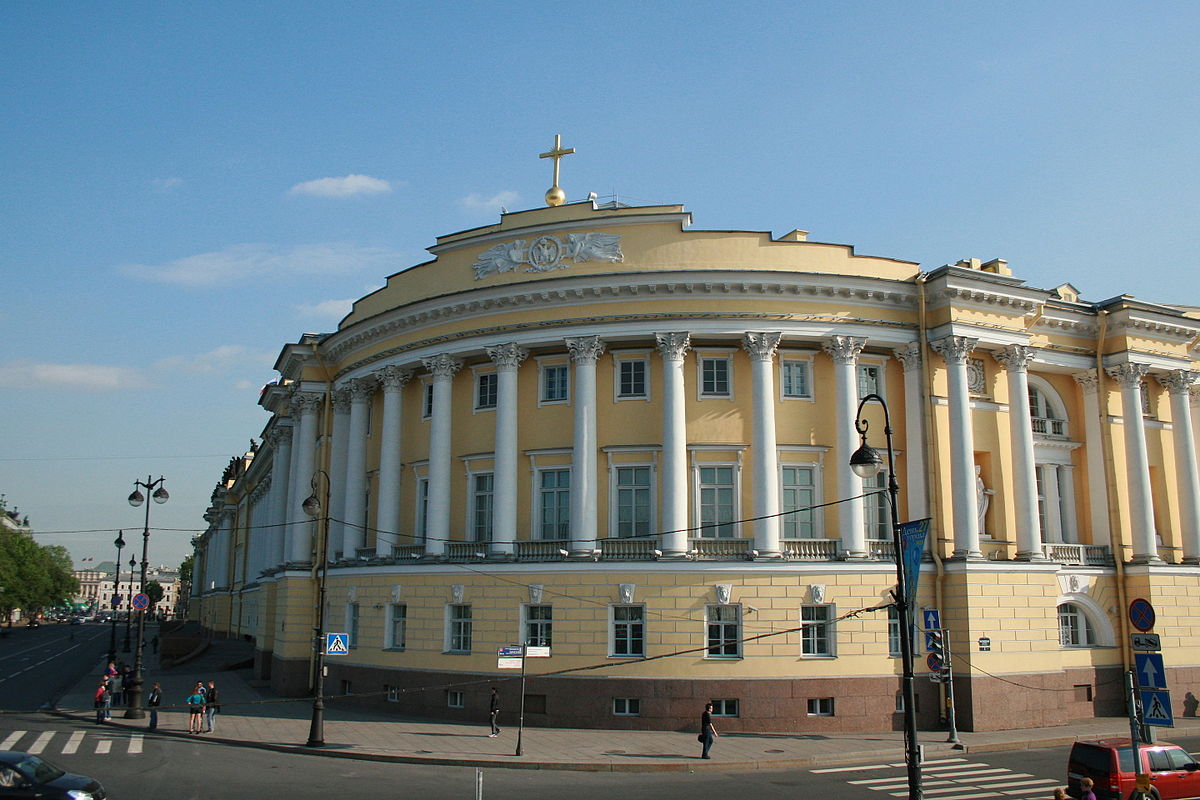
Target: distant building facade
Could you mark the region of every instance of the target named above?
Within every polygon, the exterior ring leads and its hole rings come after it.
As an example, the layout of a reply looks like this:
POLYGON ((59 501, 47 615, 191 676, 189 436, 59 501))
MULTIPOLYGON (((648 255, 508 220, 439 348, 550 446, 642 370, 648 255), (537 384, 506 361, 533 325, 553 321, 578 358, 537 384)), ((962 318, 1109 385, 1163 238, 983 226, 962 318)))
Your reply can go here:
MULTIPOLYGON (((140 569, 131 575, 127 570, 117 577, 109 561, 105 570, 105 564, 99 565, 97 569, 75 571, 75 577, 79 580, 80 588, 76 603, 88 603, 96 613, 128 610, 129 596, 141 590, 140 569), (113 609, 113 599, 118 594, 122 599, 120 609, 113 609)), ((181 584, 178 571, 159 566, 147 568, 147 581, 157 581, 164 589, 163 599, 153 608, 156 615, 172 618, 177 612, 181 584)))

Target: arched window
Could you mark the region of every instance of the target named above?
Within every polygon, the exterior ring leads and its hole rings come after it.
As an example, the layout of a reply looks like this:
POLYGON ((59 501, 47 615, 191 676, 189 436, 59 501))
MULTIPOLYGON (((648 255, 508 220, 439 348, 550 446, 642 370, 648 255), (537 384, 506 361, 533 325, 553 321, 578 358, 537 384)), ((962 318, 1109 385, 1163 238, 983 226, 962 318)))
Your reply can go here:
POLYGON ((1081 607, 1074 603, 1067 602, 1058 606, 1058 614, 1060 642, 1063 647, 1091 647, 1097 645, 1097 639, 1094 627, 1091 621, 1081 607))
POLYGON ((1067 421, 1059 398, 1045 388, 1037 385, 1031 380, 1028 388, 1029 400, 1033 431, 1035 435, 1062 437, 1067 436, 1067 421))

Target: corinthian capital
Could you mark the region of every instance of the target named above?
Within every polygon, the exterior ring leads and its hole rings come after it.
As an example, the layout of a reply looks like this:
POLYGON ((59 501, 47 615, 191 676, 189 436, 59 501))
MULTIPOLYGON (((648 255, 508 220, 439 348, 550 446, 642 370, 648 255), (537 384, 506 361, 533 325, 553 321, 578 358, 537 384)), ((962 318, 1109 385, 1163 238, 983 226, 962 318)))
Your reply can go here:
POLYGON ((782 336, 781 332, 745 332, 743 339, 743 347, 753 360, 760 361, 770 361, 774 358, 782 336))
POLYGON ((444 353, 431 357, 422 359, 422 362, 426 369, 430 371, 435 379, 450 379, 461 368, 462 364, 461 360, 444 353))
POLYGON ((933 350, 939 353, 948 364, 965 366, 968 357, 978 343, 978 338, 958 336, 949 336, 930 343, 933 350))
POLYGON ((333 410, 335 414, 349 414, 351 399, 351 393, 348 386, 343 386, 333 391, 331 399, 333 410))
POLYGON ((993 353, 993 358, 1007 370, 1011 372, 1025 372, 1034 357, 1035 351, 1031 348, 1024 345, 1011 345, 993 353))
POLYGON ((385 391, 393 391, 402 389, 409 381, 412 376, 412 371, 393 365, 389 365, 378 371, 376 375, 381 385, 385 391))
POLYGON ((292 437, 292 429, 291 425, 277 425, 271 429, 267 436, 268 441, 273 448, 277 449, 282 445, 290 445, 292 437))
POLYGON ((910 342, 905 347, 896 349, 892 353, 901 363, 905 372, 915 370, 920 368, 922 363, 922 355, 920 343, 915 342, 910 342))
POLYGON ((323 400, 323 394, 315 392, 295 392, 292 397, 292 403, 298 411, 301 416, 308 414, 316 413, 319 409, 323 400))
POLYGON ((664 360, 673 361, 682 361, 690 348, 690 334, 686 332, 667 332, 665 333, 655 333, 655 339, 656 347, 660 355, 664 360))
POLYGON ((824 351, 831 356, 836 364, 853 365, 867 342, 865 338, 835 335, 823 344, 824 351))
POLYGON ((1113 366, 1106 369, 1106 372, 1124 388, 1138 388, 1149 369, 1148 365, 1130 362, 1113 366))
POLYGON ((1186 370, 1175 370, 1166 374, 1156 376, 1159 383, 1163 386, 1168 389, 1170 394, 1174 395, 1179 394, 1187 394, 1191 386, 1196 383, 1197 377, 1200 377, 1197 372, 1186 370))
POLYGON ((600 355, 604 352, 605 346, 598 336, 591 336, 587 337, 573 337, 564 339, 571 358, 576 364, 595 364, 600 355))
POLYGON ((498 370, 516 370, 526 358, 528 354, 527 350, 512 342, 493 346, 486 347, 486 351, 489 357, 497 367, 498 370))
POLYGON ((367 376, 354 379, 349 382, 352 403, 361 403, 368 402, 372 397, 375 391, 377 385, 376 380, 373 376, 367 376))
POLYGON ((1095 393, 1098 389, 1099 383, 1098 371, 1094 369, 1091 369, 1078 372, 1072 374, 1072 377, 1081 388, 1085 394, 1095 393))

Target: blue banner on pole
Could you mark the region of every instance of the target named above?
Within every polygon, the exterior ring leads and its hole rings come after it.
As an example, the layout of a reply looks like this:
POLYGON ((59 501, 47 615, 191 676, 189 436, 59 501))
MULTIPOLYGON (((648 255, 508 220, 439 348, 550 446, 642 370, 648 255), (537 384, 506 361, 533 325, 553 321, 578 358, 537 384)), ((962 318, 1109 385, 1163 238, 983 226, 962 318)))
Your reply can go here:
POLYGON ((903 560, 905 579, 905 596, 910 604, 915 603, 919 583, 920 567, 925 547, 925 543, 931 519, 927 518, 903 523, 899 526, 902 551, 899 555, 903 560))

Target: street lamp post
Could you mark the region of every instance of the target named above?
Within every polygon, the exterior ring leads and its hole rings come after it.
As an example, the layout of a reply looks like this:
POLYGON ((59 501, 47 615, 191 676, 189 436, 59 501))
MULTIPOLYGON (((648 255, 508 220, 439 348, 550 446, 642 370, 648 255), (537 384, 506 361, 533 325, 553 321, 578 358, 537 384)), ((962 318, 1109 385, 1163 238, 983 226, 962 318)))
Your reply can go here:
POLYGON ((132 555, 129 563, 130 569, 130 586, 125 598, 126 602, 126 618, 125 633, 122 648, 123 653, 131 653, 131 624, 134 571, 136 567, 136 558, 132 555))
MULTIPOLYGON (((143 706, 143 656, 145 641, 145 624, 146 610, 142 610, 139 614, 134 666, 134 674, 124 719, 140 719, 145 717, 143 706)), ((156 504, 166 503, 170 496, 163 485, 164 477, 152 481, 152 476, 148 476, 147 482, 135 481, 135 489, 127 498, 130 505, 136 507, 143 505, 146 501, 139 488, 144 488, 156 504)), ((143 545, 140 576, 140 591, 145 592, 148 564, 148 552, 150 504, 145 504, 145 512, 143 532, 143 545)))
POLYGON ((895 473, 892 431, 887 404, 880 395, 872 393, 861 399, 856 414, 854 425, 861 438, 861 446, 850 458, 850 467, 861 478, 873 477, 885 467, 879 452, 867 444, 866 437, 869 423, 862 415, 864 406, 871 401, 877 401, 883 411, 887 456, 889 506, 897 579, 897 585, 893 593, 900 625, 900 645, 902 665, 902 696, 904 707, 906 765, 910 800, 922 800, 920 750, 917 740, 912 640, 913 624, 913 598, 909 598, 898 513, 898 486, 895 473))
MULTIPOLYGON (((320 545, 316 554, 316 560, 319 567, 317 612, 313 643, 315 668, 314 697, 309 736, 306 746, 311 747, 321 747, 325 745, 323 732, 324 712, 324 648, 325 606, 328 536, 328 516, 321 516, 319 520, 321 527, 320 545)), ((312 493, 301 505, 305 514, 315 519, 322 514, 323 505, 318 495, 318 475, 324 476, 326 484, 326 502, 328 498, 330 481, 328 474, 319 469, 311 479, 312 493)))
MULTIPOLYGON (((117 556, 115 564, 114 585, 113 598, 119 597, 119 586, 121 567, 121 552, 126 543, 123 537, 123 531, 119 531, 114 544, 117 549, 117 556)), ((117 610, 119 603, 110 601, 111 614, 110 639, 110 644, 108 657, 110 662, 115 662, 117 653, 116 632, 116 622, 117 610)))

